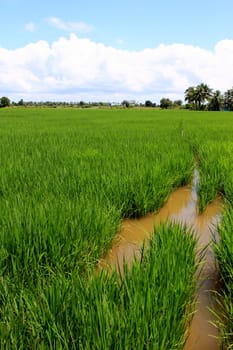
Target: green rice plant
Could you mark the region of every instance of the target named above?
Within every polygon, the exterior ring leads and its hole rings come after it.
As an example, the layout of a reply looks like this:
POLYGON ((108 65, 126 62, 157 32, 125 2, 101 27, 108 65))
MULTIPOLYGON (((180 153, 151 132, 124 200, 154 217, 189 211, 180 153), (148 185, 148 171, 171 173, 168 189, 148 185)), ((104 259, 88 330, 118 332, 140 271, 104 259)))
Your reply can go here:
POLYGON ((101 254, 110 247, 111 242, 117 230, 120 219, 119 213, 114 208, 97 206, 90 207, 86 205, 86 198, 79 197, 79 199, 71 201, 64 198, 57 198, 43 203, 31 201, 24 202, 22 196, 17 203, 11 203, 12 206, 3 211, 0 220, 1 234, 0 239, 2 250, 0 257, 0 266, 2 275, 11 277, 32 285, 52 271, 53 273, 61 271, 68 274, 75 270, 83 273, 88 269, 88 265, 93 266, 101 254), (91 237, 95 237, 94 243, 91 237))
POLYGON ((228 349, 232 349, 233 339, 233 209, 231 205, 225 212, 218 230, 220 239, 219 242, 214 241, 214 250, 221 279, 222 285, 222 290, 217 297, 220 311, 218 318, 218 325, 220 329, 222 343, 224 348, 228 349))
POLYGON ((31 291, 22 288, 13 299, 4 289, 4 282, 1 286, 1 295, 5 299, 1 309, 2 315, 0 345, 6 349, 125 349, 182 349, 184 345, 187 327, 192 317, 194 307, 195 275, 197 268, 197 261, 195 260, 196 242, 191 233, 181 226, 168 224, 156 228, 156 233, 150 242, 148 249, 144 250, 140 261, 135 261, 130 271, 125 264, 124 274, 119 277, 116 273, 110 275, 104 271, 97 275, 92 275, 87 279, 75 274, 68 277, 61 274, 54 276, 48 285, 40 289, 37 295, 31 291))
POLYGON ((1 113, 0 126, 1 133, 0 204, 1 208, 0 227, 1 233, 0 238, 4 253, 0 264, 6 273, 10 273, 14 265, 16 270, 28 271, 28 278, 34 270, 38 272, 38 266, 44 270, 62 270, 69 274, 77 265, 82 271, 88 260, 93 266, 96 259, 101 257, 110 245, 112 239, 119 226, 121 218, 139 216, 159 209, 172 190, 181 184, 189 182, 193 168, 192 155, 185 143, 176 137, 176 119, 168 130, 166 116, 136 111, 98 111, 30 109, 10 110, 1 113))
MULTIPOLYGON (((151 329, 147 327, 146 319, 154 309, 149 308, 143 317, 145 325, 142 329, 143 343, 139 342, 139 335, 134 341, 134 334, 129 328, 129 320, 133 322, 133 307, 130 302, 135 296, 146 304, 145 295, 155 303, 157 297, 153 296, 155 284, 159 289, 160 279, 143 285, 142 279, 137 280, 131 272, 125 273, 124 281, 119 285, 119 276, 100 275, 93 278, 88 277, 95 269, 96 263, 110 247, 123 217, 138 217, 150 212, 157 211, 176 187, 189 183, 193 172, 193 153, 187 141, 187 129, 194 127, 191 115, 185 111, 105 110, 57 109, 0 109, 0 274, 0 340, 2 349, 62 349, 115 348, 138 343, 140 348, 151 348, 156 342, 151 334, 156 331, 155 317, 150 316, 151 329), (185 137, 181 137, 180 120, 184 120, 183 125, 185 137), (140 295, 140 287, 143 286, 144 296, 140 295), (124 329, 129 333, 129 338, 124 329)), ((135 271, 143 269, 143 279, 147 272, 146 257, 135 271)), ((138 334, 143 326, 139 321, 140 327, 133 323, 134 330, 138 334)), ((174 316, 169 316, 162 308, 161 314, 173 320, 174 316)), ((159 346, 165 349, 165 336, 159 346)), ((135 306, 135 314, 139 315, 141 309, 135 306)))
POLYGON ((221 174, 217 165, 213 164, 216 162, 211 163, 211 159, 207 157, 207 161, 203 160, 203 162, 201 159, 200 176, 200 182, 198 187, 199 201, 199 209, 201 213, 211 201, 216 198, 217 195, 222 194, 224 190, 222 185, 221 174), (209 172, 208 169, 213 169, 209 172))
POLYGON ((195 156, 196 162, 197 160, 200 176, 200 182, 198 187, 199 201, 199 207, 200 211, 203 211, 207 204, 213 200, 218 194, 225 196, 228 201, 233 202, 232 191, 233 187, 232 180, 233 169, 232 164, 233 145, 232 138, 233 127, 232 122, 232 114, 223 112, 217 113, 202 113, 193 113, 187 114, 185 124, 185 138, 195 156))
POLYGON ((195 260, 196 242, 191 233, 184 228, 178 225, 166 224, 155 229, 155 234, 150 243, 149 247, 149 251, 144 253, 140 262, 135 263, 131 271, 125 269, 121 287, 124 291, 124 302, 127 308, 127 318, 125 324, 127 328, 122 348, 157 349, 182 349, 184 345, 187 326, 191 318, 194 305, 195 277, 194 277, 197 267, 195 260), (134 337, 137 333, 138 338, 134 337))

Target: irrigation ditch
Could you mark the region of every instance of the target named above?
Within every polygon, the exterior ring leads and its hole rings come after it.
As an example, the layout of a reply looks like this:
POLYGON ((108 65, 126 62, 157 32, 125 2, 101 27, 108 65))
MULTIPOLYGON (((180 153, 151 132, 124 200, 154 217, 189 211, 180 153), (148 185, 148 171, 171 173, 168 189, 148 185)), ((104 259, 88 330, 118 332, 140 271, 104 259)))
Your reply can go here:
POLYGON ((173 222, 185 226, 193 231, 198 241, 198 254, 203 254, 203 258, 197 278, 196 303, 196 309, 190 326, 188 330, 188 337, 184 349, 187 350, 197 349, 214 350, 220 349, 220 334, 216 325, 217 321, 215 314, 218 312, 214 294, 217 290, 219 285, 219 277, 216 267, 214 255, 211 244, 213 237, 218 237, 217 226, 221 219, 221 215, 223 207, 223 200, 219 197, 215 198, 205 209, 200 215, 198 208, 198 194, 199 174, 197 168, 194 171, 192 183, 191 185, 180 187, 171 194, 164 205, 158 212, 147 215, 139 219, 127 219, 122 222, 121 228, 115 237, 112 247, 102 259, 99 264, 98 269, 117 270, 121 275, 124 270, 124 264, 130 267, 135 259, 140 259, 143 246, 146 246, 152 234, 158 225, 168 222, 173 222))

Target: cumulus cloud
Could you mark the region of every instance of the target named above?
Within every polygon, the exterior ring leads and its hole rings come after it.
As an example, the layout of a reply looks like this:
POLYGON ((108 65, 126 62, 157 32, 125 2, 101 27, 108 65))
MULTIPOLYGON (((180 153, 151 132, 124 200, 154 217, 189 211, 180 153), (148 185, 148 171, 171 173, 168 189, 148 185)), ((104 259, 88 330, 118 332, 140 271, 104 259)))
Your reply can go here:
POLYGON ((82 100, 93 101, 97 100, 112 101, 121 101, 125 99, 134 99, 138 101, 144 101, 149 98, 154 101, 159 101, 161 97, 168 97, 174 99, 179 98, 183 99, 185 89, 190 86, 205 82, 212 88, 225 91, 233 86, 233 40, 223 40, 217 43, 213 51, 209 51, 196 47, 182 44, 162 45, 155 48, 145 49, 141 51, 128 51, 106 46, 103 44, 94 42, 88 39, 79 38, 74 33, 68 38, 61 37, 50 45, 45 41, 40 41, 15 50, 0 49, 0 95, 7 95, 12 99, 21 98, 33 100, 68 100, 77 101, 82 100))
POLYGON ((94 26, 87 24, 83 22, 65 22, 60 19, 60 18, 55 17, 51 17, 47 20, 50 25, 59 29, 69 32, 82 33, 86 33, 90 32, 94 30, 94 26))

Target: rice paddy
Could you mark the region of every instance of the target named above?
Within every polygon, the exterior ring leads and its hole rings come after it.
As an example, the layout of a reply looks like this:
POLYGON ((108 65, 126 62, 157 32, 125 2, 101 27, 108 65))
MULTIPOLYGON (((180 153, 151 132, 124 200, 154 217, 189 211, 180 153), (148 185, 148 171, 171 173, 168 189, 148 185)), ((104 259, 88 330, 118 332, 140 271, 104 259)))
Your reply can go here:
POLYGON ((190 183, 197 161, 200 173, 199 206, 201 211, 220 193, 229 204, 233 204, 232 153, 233 143, 231 139, 233 126, 231 113, 218 112, 162 111, 157 110, 117 109, 107 110, 10 108, 0 110, 0 267, 1 271, 0 292, 0 345, 4 349, 183 349, 188 327, 194 309, 195 273, 197 269, 196 252, 196 240, 186 227, 165 225, 158 228, 140 261, 135 260, 130 270, 125 266, 123 275, 105 272, 95 275, 96 265, 111 246, 124 218, 137 218, 159 210, 174 189, 190 183))

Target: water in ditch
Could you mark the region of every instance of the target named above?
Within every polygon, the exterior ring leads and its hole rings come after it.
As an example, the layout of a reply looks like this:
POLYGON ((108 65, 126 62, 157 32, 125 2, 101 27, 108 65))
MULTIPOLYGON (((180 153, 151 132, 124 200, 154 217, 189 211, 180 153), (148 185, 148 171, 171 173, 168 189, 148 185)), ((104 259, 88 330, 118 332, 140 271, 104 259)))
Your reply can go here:
POLYGON ((218 276, 215 265, 213 253, 210 243, 213 235, 217 235, 216 228, 221 216, 222 202, 221 198, 216 198, 212 203, 207 206, 204 212, 200 216, 198 213, 198 204, 197 187, 199 179, 198 171, 195 169, 192 185, 179 188, 170 195, 166 203, 157 213, 148 215, 139 219, 128 219, 123 221, 120 231, 115 238, 112 247, 100 263, 100 267, 109 268, 114 268, 119 271, 123 271, 123 265, 125 261, 129 267, 133 262, 135 256, 140 258, 140 254, 143 243, 146 242, 153 232, 155 226, 168 220, 175 221, 193 228, 198 238, 198 243, 199 251, 208 245, 205 251, 204 262, 199 278, 200 285, 198 289, 196 297, 197 301, 196 306, 196 311, 191 324, 187 341, 185 346, 185 350, 215 350, 220 349, 218 329, 213 324, 215 320, 214 316, 210 309, 215 309, 213 290, 215 290, 218 283, 218 276))

